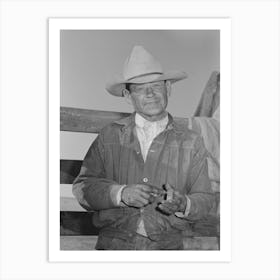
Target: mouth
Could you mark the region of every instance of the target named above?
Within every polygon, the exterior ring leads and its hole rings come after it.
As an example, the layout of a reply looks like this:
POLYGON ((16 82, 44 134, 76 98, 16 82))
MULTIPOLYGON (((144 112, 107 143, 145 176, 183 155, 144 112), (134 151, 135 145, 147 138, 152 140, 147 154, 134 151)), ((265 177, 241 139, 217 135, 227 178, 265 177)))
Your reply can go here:
POLYGON ((149 101, 145 102, 145 105, 154 104, 160 102, 157 100, 151 100, 153 101, 149 101))

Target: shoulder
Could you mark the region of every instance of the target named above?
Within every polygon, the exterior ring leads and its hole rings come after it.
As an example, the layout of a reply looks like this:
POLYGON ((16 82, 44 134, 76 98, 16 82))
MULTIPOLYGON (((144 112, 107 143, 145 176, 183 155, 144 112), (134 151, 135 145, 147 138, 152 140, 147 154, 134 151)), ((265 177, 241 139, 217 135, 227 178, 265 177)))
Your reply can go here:
POLYGON ((100 138, 105 140, 108 139, 112 139, 117 136, 119 136, 120 132, 121 132, 133 122, 133 114, 132 114, 128 116, 112 122, 106 125, 100 130, 99 134, 100 138))
POLYGON ((203 147, 203 140, 201 134, 194 130, 189 128, 188 124, 186 120, 181 120, 175 119, 173 122, 173 124, 174 130, 178 138, 182 141, 183 141, 185 146, 187 145, 188 146, 195 149, 202 145, 203 147))
POLYGON ((106 125, 100 130, 99 135, 101 135, 105 137, 111 134, 120 130, 121 130, 122 126, 119 125, 114 122, 112 122, 106 125))

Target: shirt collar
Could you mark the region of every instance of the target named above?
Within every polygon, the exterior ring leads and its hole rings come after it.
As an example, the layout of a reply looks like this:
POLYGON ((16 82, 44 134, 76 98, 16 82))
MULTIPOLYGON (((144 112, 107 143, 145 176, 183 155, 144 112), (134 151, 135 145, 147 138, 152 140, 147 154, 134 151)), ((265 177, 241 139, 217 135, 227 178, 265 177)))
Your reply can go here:
POLYGON ((147 125, 150 126, 154 125, 160 127, 166 127, 166 126, 168 122, 168 115, 167 115, 162 119, 161 120, 152 122, 147 120, 140 115, 141 114, 136 113, 135 118, 135 122, 138 127, 142 128, 147 125))

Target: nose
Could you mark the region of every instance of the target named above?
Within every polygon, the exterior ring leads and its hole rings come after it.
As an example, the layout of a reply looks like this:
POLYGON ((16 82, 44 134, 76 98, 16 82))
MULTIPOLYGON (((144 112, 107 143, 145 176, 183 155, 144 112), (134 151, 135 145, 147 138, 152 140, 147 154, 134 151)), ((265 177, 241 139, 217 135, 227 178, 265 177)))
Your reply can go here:
POLYGON ((148 96, 149 97, 154 95, 154 93, 153 89, 151 85, 148 85, 146 91, 146 96, 148 96))

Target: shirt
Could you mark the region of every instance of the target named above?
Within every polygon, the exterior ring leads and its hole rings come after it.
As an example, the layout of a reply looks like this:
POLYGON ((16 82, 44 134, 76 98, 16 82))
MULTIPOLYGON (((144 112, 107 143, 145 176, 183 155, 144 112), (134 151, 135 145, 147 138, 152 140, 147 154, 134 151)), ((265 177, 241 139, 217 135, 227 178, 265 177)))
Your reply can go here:
POLYGON ((201 219, 207 215, 213 204, 214 198, 209 179, 206 158, 207 153, 201 136, 189 129, 183 124, 173 120, 172 116, 168 114, 168 123, 164 130, 154 138, 144 161, 141 151, 141 147, 137 136, 135 118, 135 113, 125 119, 119 120, 103 128, 98 136, 90 147, 83 162, 79 176, 75 180, 73 186, 73 193, 81 205, 86 209, 93 212, 93 222, 95 226, 104 229, 110 227, 125 231, 137 231, 139 218, 143 219, 147 235, 152 239, 160 238, 161 234, 176 230, 183 231, 188 229, 189 223, 201 219), (119 185, 133 184, 142 182, 149 183, 160 188, 167 182, 183 194, 187 195, 191 202, 191 206, 187 218, 179 218, 174 215, 166 215, 157 210, 156 204, 149 204, 142 209, 130 207, 120 207, 116 202, 116 194, 119 190, 119 185))
POLYGON ((144 161, 146 161, 147 154, 152 142, 156 136, 160 133, 166 128, 168 121, 168 116, 158 121, 151 122, 145 119, 140 115, 136 113, 135 118, 137 136, 140 143, 141 150, 144 161))
MULTIPOLYGON (((139 142, 140 143, 141 151, 145 163, 148 151, 155 137, 159 134, 166 128, 168 121, 168 116, 166 115, 163 119, 156 121, 151 122, 142 117, 140 114, 136 113, 135 117, 136 131, 139 142)), ((190 200, 186 195, 187 201, 187 206, 184 213, 176 212, 175 215, 182 218, 187 216, 189 212, 190 208, 190 200)), ((146 236, 146 233, 144 224, 143 219, 140 218, 139 223, 137 230, 137 233, 146 236)), ((121 193, 123 189, 126 185, 122 185, 117 194, 117 204, 120 205, 121 199, 121 193)))

